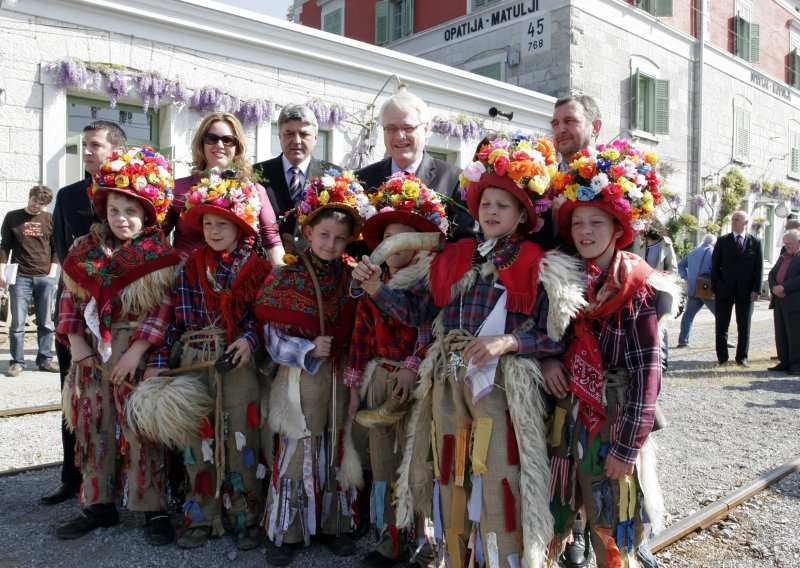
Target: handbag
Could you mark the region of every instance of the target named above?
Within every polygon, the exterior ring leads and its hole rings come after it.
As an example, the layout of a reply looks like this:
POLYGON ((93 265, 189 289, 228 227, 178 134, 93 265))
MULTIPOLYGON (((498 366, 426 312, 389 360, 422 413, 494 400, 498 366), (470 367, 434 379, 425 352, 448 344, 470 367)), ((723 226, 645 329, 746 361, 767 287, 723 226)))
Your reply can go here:
POLYGON ((4 273, 4 277, 7 285, 14 285, 16 282, 19 264, 10 262, 13 255, 13 251, 9 254, 8 261, 9 261, 6 265, 4 273))
MULTIPOLYGON (((697 275, 696 279, 696 283, 693 295, 696 297, 703 299, 712 299, 713 297, 712 279, 710 273, 705 273, 697 275)), ((709 250, 707 250, 700 265, 702 265, 709 250)))

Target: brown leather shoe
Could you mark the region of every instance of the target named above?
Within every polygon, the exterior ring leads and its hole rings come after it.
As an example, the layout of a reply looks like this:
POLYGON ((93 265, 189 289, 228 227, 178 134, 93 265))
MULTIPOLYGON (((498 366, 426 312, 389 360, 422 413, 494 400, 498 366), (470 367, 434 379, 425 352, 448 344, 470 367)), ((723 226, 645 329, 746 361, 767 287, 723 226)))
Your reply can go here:
POLYGON ((413 401, 409 401, 402 403, 394 397, 390 397, 378 408, 370 410, 362 410, 356 413, 355 421, 362 426, 369 428, 377 428, 390 426, 401 420, 412 405, 413 401))

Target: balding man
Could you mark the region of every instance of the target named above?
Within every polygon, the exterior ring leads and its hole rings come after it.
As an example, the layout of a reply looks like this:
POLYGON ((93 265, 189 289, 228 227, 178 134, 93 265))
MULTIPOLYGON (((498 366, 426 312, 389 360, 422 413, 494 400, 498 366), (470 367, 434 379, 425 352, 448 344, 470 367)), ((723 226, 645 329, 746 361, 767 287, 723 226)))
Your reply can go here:
POLYGON ((691 326, 696 315, 704 306, 708 308, 712 314, 716 315, 715 302, 712 298, 701 297, 697 296, 697 277, 702 274, 707 274, 711 272, 712 260, 712 254, 717 238, 714 234, 706 234, 703 238, 701 245, 688 253, 685 257, 678 262, 678 270, 680 277, 687 282, 687 299, 680 326, 680 330, 677 348, 683 348, 688 347, 691 326))
POLYGON ((761 240, 747 233, 748 217, 746 211, 737 211, 732 215, 731 222, 732 232, 721 237, 714 249, 712 256, 712 286, 714 291, 716 304, 715 327, 717 359, 720 365, 726 364, 729 357, 727 342, 732 311, 735 307, 738 336, 735 359, 739 366, 749 367, 748 358, 750 326, 754 303, 760 296, 763 278, 763 252, 761 240))
POLYGON ((769 371, 784 371, 791 375, 800 376, 800 231, 795 228, 786 231, 783 240, 785 251, 778 260, 769 273, 768 279, 773 298, 773 312, 775 331, 775 339, 779 362, 769 371))

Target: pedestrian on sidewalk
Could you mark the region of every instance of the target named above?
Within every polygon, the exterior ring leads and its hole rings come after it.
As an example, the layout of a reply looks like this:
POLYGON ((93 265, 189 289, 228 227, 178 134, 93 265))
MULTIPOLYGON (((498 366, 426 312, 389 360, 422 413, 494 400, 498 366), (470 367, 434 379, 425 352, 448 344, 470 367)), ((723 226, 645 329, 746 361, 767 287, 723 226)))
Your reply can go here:
POLYGON ((774 302, 773 307, 773 313, 775 328, 775 338, 778 355, 779 363, 773 367, 769 368, 770 371, 785 371, 791 375, 800 375, 800 256, 797 252, 800 248, 800 230, 796 229, 787 230, 783 239, 785 251, 770 271, 768 279, 774 302))
POLYGON ((7 376, 17 377, 26 367, 24 352, 24 329, 30 303, 33 299, 37 329, 38 350, 35 363, 40 370, 48 372, 58 372, 58 366, 53 360, 53 350, 54 329, 51 315, 53 294, 58 265, 53 243, 53 216, 44 209, 53 199, 53 190, 43 185, 35 185, 29 192, 29 199, 26 207, 8 213, 2 223, 0 247, 0 287, 9 287, 11 316, 10 341, 11 360, 7 376), (18 265, 15 283, 6 282, 6 268, 11 260, 18 265))
POLYGON ((688 253, 678 264, 678 270, 680 277, 687 282, 687 300, 681 322, 677 348, 683 348, 688 347, 691 327, 694 319, 698 312, 705 306, 715 315, 716 313, 715 302, 713 298, 703 298, 698 296, 697 283, 698 275, 711 273, 712 254, 717 238, 712 234, 706 234, 703 238, 701 245, 688 253))

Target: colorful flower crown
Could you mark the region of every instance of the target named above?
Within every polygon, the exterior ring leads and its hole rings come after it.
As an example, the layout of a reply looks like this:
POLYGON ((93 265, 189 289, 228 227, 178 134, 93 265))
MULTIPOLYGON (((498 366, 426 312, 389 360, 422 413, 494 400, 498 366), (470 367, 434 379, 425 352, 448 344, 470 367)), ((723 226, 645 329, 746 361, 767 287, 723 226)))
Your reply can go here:
POLYGON ((550 179, 557 172, 557 153, 551 140, 544 138, 535 139, 521 134, 512 140, 498 138, 481 146, 476 153, 474 161, 465 167, 460 177, 461 188, 465 188, 472 183, 479 182, 483 173, 492 173, 499 176, 505 176, 526 192, 533 201, 543 197, 550 183, 550 179))
POLYGON ((403 211, 413 213, 420 216, 434 224, 440 231, 446 234, 449 226, 445 208, 440 197, 435 191, 431 190, 416 176, 401 171, 394 174, 373 193, 368 196, 370 204, 375 208, 369 212, 366 217, 368 219, 379 213, 381 214, 396 211, 403 211))
POLYGON ((317 214, 324 208, 336 208, 346 211, 352 215, 358 227, 362 223, 364 218, 370 211, 371 206, 368 198, 358 180, 351 171, 340 172, 334 169, 330 169, 322 176, 314 178, 307 183, 303 197, 297 206, 297 220, 302 226, 310 223, 317 214))
POLYGON ((114 152, 110 157, 93 176, 93 183, 89 190, 90 198, 94 201, 99 190, 116 190, 131 195, 153 206, 157 222, 162 223, 173 200, 174 182, 170 164, 163 156, 149 146, 129 148, 125 153, 114 152))
POLYGON ((616 140, 609 144, 582 150, 573 155, 567 171, 559 172, 554 176, 551 187, 557 193, 556 204, 560 204, 566 201, 604 201, 628 218, 634 232, 638 232, 646 228, 653 217, 654 209, 662 201, 662 195, 659 190, 660 178, 655 170, 658 159, 655 153, 639 150, 627 140, 616 140))
POLYGON ((187 213, 194 207, 201 205, 212 205, 229 211, 257 232, 259 221, 258 217, 261 207, 261 200, 255 183, 246 178, 242 178, 239 172, 232 170, 221 170, 218 166, 204 173, 199 183, 192 187, 184 207, 187 213))

